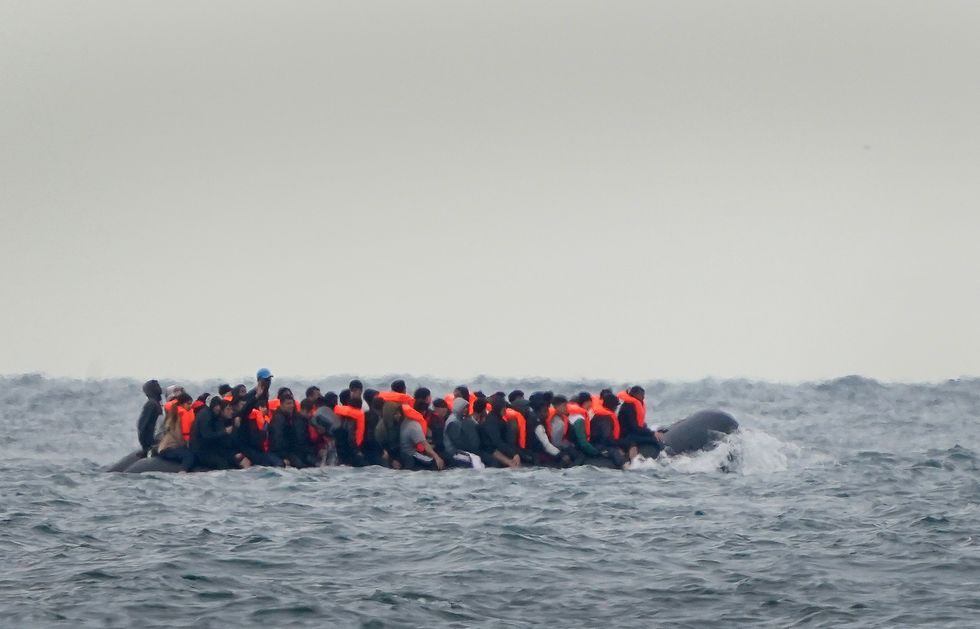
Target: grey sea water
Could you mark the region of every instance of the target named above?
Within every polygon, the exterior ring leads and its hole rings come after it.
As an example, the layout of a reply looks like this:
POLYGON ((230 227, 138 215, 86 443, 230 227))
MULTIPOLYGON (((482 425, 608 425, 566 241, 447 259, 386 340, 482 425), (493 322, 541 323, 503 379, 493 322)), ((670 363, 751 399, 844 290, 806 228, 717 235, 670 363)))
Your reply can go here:
MULTIPOLYGON (((184 627, 271 626, 455 627, 846 626, 976 627, 980 616, 980 379, 894 386, 854 377, 821 383, 782 385, 742 381, 707 381, 684 384, 650 383, 653 418, 666 424, 701 408, 721 408, 737 416, 745 430, 714 451, 624 472, 594 469, 411 473, 375 469, 259 470, 202 474, 133 476, 100 472, 135 446, 135 420, 142 403, 138 381, 72 381, 23 376, 0 378, 0 626, 184 627), (735 461, 728 474, 718 470, 731 454, 735 461)), ((528 382, 523 387, 575 392, 581 383, 528 382)), ((506 388, 514 383, 482 382, 484 389, 506 388)), ((428 381, 438 393, 453 383, 428 381)), ((338 387, 340 378, 319 383, 338 387)))

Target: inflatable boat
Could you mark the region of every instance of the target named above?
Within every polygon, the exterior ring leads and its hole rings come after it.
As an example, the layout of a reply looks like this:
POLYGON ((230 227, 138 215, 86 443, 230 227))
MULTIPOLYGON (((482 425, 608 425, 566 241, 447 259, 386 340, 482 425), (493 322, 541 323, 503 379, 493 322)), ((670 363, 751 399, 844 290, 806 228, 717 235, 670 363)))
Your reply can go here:
MULTIPOLYGON (((640 453, 647 457, 672 456, 700 451, 710 450, 727 435, 736 431, 740 424, 728 413, 707 410, 698 412, 669 426, 664 436, 664 449, 660 453, 653 447, 640 447, 640 453)), ((175 473, 180 471, 180 464, 157 457, 144 457, 143 451, 134 451, 105 470, 111 472, 140 473, 156 472, 175 473)), ((613 467, 612 463, 608 458, 587 459, 586 464, 601 467, 613 467)), ((211 470, 197 467, 194 472, 211 470)))

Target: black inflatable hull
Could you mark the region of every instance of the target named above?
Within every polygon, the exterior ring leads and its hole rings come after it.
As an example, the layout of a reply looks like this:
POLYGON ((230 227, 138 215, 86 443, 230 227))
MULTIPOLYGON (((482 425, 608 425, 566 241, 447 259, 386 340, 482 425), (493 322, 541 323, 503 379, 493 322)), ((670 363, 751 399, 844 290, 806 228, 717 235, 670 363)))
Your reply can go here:
POLYGON ((121 472, 125 471, 136 462, 141 460, 144 458, 144 454, 142 450, 137 450, 127 455, 114 464, 106 469, 107 472, 121 472))
POLYGON ((664 437, 665 452, 670 455, 680 454, 709 449, 718 441, 739 428, 738 422, 729 414, 719 411, 700 411, 670 426, 664 437))

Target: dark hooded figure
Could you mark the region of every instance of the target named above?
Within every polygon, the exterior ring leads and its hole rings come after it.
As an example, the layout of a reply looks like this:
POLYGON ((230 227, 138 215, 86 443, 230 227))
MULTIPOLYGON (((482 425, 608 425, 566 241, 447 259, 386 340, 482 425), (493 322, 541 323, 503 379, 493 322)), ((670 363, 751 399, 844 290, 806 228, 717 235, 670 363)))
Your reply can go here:
POLYGON ((163 393, 161 386, 156 379, 145 382, 142 389, 147 398, 139 417, 137 427, 139 444, 146 455, 155 444, 154 437, 157 421, 163 412, 161 401, 163 393))

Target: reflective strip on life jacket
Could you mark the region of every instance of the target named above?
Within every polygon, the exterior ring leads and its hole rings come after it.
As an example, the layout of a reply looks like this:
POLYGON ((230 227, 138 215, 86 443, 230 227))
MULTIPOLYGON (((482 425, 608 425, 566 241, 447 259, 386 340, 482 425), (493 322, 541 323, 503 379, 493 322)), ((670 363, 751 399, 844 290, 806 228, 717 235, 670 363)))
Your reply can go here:
POLYGON ((638 426, 643 427, 646 425, 645 418, 646 414, 645 403, 630 395, 626 391, 622 391, 617 394, 618 398, 624 402, 632 404, 636 412, 638 426))
POLYGON ((355 426, 354 434, 355 436, 355 445, 360 448, 363 444, 365 433, 365 413, 361 409, 339 404, 334 407, 333 411, 337 416, 345 418, 354 422, 355 426))
MULTIPOLYGON (((420 424, 424 438, 428 439, 428 424, 423 414, 418 411, 410 404, 402 404, 402 412, 404 418, 418 422, 420 424)), ((425 452, 425 447, 421 444, 416 444, 416 450, 419 452, 425 452)))
POLYGON ((503 415, 503 419, 506 421, 515 421, 518 429, 518 444, 521 449, 526 449, 527 445, 526 438, 526 419, 523 414, 513 408, 505 408, 503 415))

